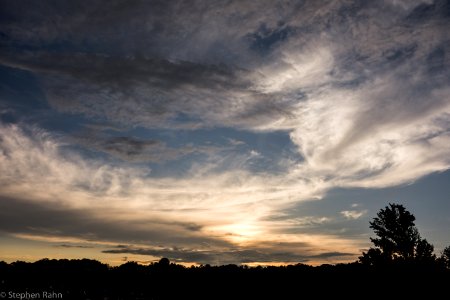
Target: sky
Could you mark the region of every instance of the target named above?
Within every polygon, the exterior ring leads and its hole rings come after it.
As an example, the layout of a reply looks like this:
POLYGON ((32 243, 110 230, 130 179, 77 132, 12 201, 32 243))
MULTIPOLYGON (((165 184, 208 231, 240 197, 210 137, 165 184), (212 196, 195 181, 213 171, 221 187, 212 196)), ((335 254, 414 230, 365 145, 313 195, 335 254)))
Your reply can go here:
POLYGON ((354 261, 370 244, 369 222, 387 203, 401 203, 416 216, 419 233, 434 245, 437 254, 450 244, 450 2, 444 1, 381 0, 372 1, 0 1, 0 261, 33 261, 43 258, 93 258, 115 266, 129 260, 147 263, 164 257, 181 264, 221 264, 274 265, 300 263, 316 264, 354 261))

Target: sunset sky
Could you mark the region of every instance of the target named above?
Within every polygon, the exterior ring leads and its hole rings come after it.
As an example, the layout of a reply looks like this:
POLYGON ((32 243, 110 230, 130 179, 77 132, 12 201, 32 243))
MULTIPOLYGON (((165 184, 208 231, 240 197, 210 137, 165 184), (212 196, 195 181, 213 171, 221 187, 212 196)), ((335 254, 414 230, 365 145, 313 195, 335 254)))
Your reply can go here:
POLYGON ((301 263, 314 264, 354 261, 371 244, 369 222, 388 202, 403 203, 416 217, 420 234, 435 246, 437 255, 450 241, 450 2, 401 0, 353 1, 1 1, 0 13, 0 261, 33 261, 43 258, 90 258, 116 265, 128 260, 151 262, 167 256, 173 262, 188 264, 270 264, 301 263))

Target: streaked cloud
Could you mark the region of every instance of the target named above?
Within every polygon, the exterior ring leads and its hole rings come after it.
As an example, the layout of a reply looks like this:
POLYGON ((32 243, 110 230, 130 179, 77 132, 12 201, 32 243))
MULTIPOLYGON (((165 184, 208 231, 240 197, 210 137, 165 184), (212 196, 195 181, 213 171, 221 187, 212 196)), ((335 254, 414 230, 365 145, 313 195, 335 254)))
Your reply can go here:
POLYGON ((308 216, 304 217, 300 217, 287 220, 291 224, 300 227, 305 227, 321 225, 328 222, 333 221, 328 217, 321 217, 308 216))
POLYGON ((341 258, 345 260, 349 257, 354 257, 355 253, 335 252, 326 252, 314 255, 303 255, 286 251, 282 249, 273 249, 241 250, 219 251, 192 251, 185 249, 147 249, 128 247, 118 247, 118 249, 103 250, 104 253, 123 254, 130 254, 147 255, 157 257, 167 257, 175 261, 188 262, 196 262, 204 264, 246 264, 255 262, 266 263, 306 263, 310 261, 319 259, 323 260, 341 258))
POLYGON ((166 161, 175 160, 187 155, 194 154, 211 154, 227 150, 212 146, 205 145, 201 146, 186 145, 182 147, 173 148, 168 146, 160 140, 145 139, 129 136, 109 136, 94 134, 73 138, 74 142, 92 150, 108 154, 113 157, 129 162, 150 162, 161 163, 166 161))

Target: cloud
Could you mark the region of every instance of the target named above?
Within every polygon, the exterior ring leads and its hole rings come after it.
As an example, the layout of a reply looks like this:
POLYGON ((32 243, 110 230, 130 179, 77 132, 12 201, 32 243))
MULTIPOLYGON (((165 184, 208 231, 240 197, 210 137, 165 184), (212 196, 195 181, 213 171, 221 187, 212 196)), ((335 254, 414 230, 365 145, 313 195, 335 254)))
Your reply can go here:
POLYGON ((176 147, 178 148, 169 147, 163 142, 159 140, 147 139, 142 139, 130 136, 108 136, 96 134, 89 134, 87 135, 82 135, 74 138, 74 142, 94 150, 109 154, 113 157, 118 158, 127 162, 151 162, 162 163, 171 160, 175 160, 187 155, 197 153, 211 154, 226 149, 219 149, 218 147, 208 146, 197 146, 187 145, 183 147, 176 147))
MULTIPOLYGON (((231 129, 255 133, 283 131, 288 134, 302 160, 292 160, 280 152, 275 162, 284 165, 282 172, 259 172, 249 166, 256 161, 264 162, 265 152, 240 145, 248 141, 229 139, 234 153, 197 145, 170 146, 162 139, 100 133, 63 140, 40 125, 0 125, 0 183, 2 197, 26 199, 27 203, 57 203, 74 221, 83 222, 75 211, 86 211, 97 233, 96 239, 128 242, 126 235, 145 242, 156 241, 167 244, 188 242, 164 237, 181 235, 246 247, 260 237, 275 242, 281 229, 296 227, 295 232, 316 226, 325 226, 329 220, 314 216, 275 220, 269 218, 294 203, 323 197, 329 190, 338 187, 382 188, 412 182, 425 175, 450 168, 450 99, 449 22, 447 1, 390 1, 357 3, 353 1, 313 2, 274 5, 272 0, 255 3, 237 1, 206 3, 199 0, 191 3, 159 1, 148 2, 98 1, 82 4, 70 2, 57 7, 48 3, 11 3, 2 8, 1 65, 35 75, 50 106, 49 113, 69 114, 120 128, 183 131, 231 129), (157 162, 182 158, 195 153, 205 154, 189 163, 182 177, 152 177, 149 167, 125 162, 157 162), (120 160, 87 157, 73 149, 73 143, 105 153, 120 160), (114 223, 132 225, 129 230, 113 234, 114 223), (94 211, 107 208, 106 226, 94 211), (158 234, 144 226, 154 227, 164 233, 158 234)), ((243 252, 222 252, 233 259, 240 254, 263 260, 277 257, 273 252, 243 252)), ((69 228, 62 222, 47 232, 63 229, 65 236, 85 237, 88 231, 69 228)), ((347 219, 359 219, 365 211, 347 210, 340 213, 347 219)), ((213 252, 201 252, 205 261, 215 260, 213 252)), ((25 231, 20 234, 45 236, 45 231, 25 231)), ((11 232, 31 225, 19 222, 20 228, 10 228, 11 232)), ((188 244, 186 248, 186 257, 195 248, 188 244)), ((297 236, 300 242, 311 237, 297 236)))
MULTIPOLYGON (((303 177, 326 178, 330 186, 384 187, 413 181, 429 173, 448 169, 447 122, 442 122, 450 114, 448 82, 450 73, 440 66, 447 66, 448 39, 443 32, 448 20, 440 12, 445 3, 416 3, 405 8, 402 2, 386 2, 377 4, 366 4, 356 8, 349 4, 318 4, 282 11, 286 16, 284 24, 278 23, 271 14, 262 19, 253 13, 255 6, 231 3, 217 20, 211 20, 212 13, 206 9, 204 22, 216 25, 209 36, 203 31, 189 33, 202 41, 201 45, 213 47, 220 32, 232 33, 243 39, 233 38, 230 43, 239 50, 233 60, 212 63, 214 54, 206 50, 198 50, 189 42, 185 48, 191 55, 179 56, 174 54, 156 55, 152 52, 139 54, 68 52, 56 54, 41 48, 35 51, 21 51, 5 52, 2 60, 4 64, 40 74, 50 104, 59 111, 76 113, 126 125, 153 128, 180 128, 193 130, 208 127, 230 127, 255 131, 288 131, 304 162, 297 164, 292 162, 290 175, 304 173, 303 177), (227 25, 237 7, 249 14, 248 25, 239 28, 227 25), (265 47, 264 60, 251 51, 255 43, 265 47), (312 24, 330 24, 331 28, 311 27, 312 24), (395 32, 395 37, 383 28, 383 22, 395 32), (301 13, 304 21, 300 23, 294 16, 301 13), (237 62, 245 61, 249 56, 254 58, 237 66, 237 62), (200 53, 205 54, 203 59, 196 57, 200 53), (325 33, 316 36, 321 29, 325 33)), ((158 143, 140 141, 141 152, 135 142, 116 139, 99 141, 94 147, 123 159, 134 161, 158 161, 191 153, 194 149, 169 149, 158 143)), ((121 12, 119 2, 107 8, 122 17, 137 8, 132 6, 121 12)), ((195 5, 182 14, 189 25, 200 8, 195 5)), ((153 51, 173 43, 157 35, 153 51)), ((166 13, 161 15, 162 20, 179 9, 168 4, 166 13)), ((168 22, 167 26, 177 28, 177 22, 168 22)))
POLYGON ((58 245, 55 247, 66 248, 94 248, 91 246, 84 245, 80 245, 64 244, 60 244, 62 245, 58 245))
POLYGON ((350 220, 354 220, 358 219, 366 214, 367 214, 367 210, 363 210, 359 211, 355 210, 344 210, 346 211, 341 211, 341 213, 345 218, 350 220))
POLYGON ((302 228, 307 227, 313 227, 327 223, 331 222, 332 220, 331 218, 327 217, 305 216, 307 217, 300 217, 290 218, 287 220, 289 224, 294 226, 298 228, 298 227, 302 228))
POLYGON ((175 245, 191 252, 208 254, 201 261, 228 263, 242 255, 241 262, 273 261, 281 261, 283 256, 291 262, 307 259, 312 260, 314 255, 338 249, 339 252, 350 253, 353 242, 332 236, 280 233, 273 229, 267 218, 275 209, 300 197, 309 198, 320 190, 319 186, 306 182, 286 183, 283 178, 252 175, 243 171, 238 172, 234 169, 228 173, 212 173, 195 170, 189 178, 150 178, 142 169, 102 163, 98 161, 89 161, 75 154, 57 139, 46 132, 30 127, 23 129, 15 125, 3 125, 0 129, 2 134, 1 147, 1 212, 0 231, 18 238, 42 241, 59 245, 64 244, 103 246, 114 244, 125 244, 140 248, 165 249, 175 245), (224 259, 218 261, 223 253, 224 259))
POLYGON ((339 257, 354 256, 354 253, 350 253, 332 252, 327 252, 319 254, 312 256, 315 258, 326 258, 339 257))
MULTIPOLYGON (((30 210, 30 216, 25 218, 26 206, 14 210, 15 201, 2 203, 10 208, 3 210, 15 215, 3 215, 4 226, 18 226, 14 230, 51 227, 47 232, 59 231, 72 224, 64 235, 83 237, 87 230, 83 233, 84 227, 75 228, 79 222, 92 227, 98 238, 107 239, 116 235, 131 237, 136 236, 136 240, 150 239, 155 234, 160 238, 177 235, 169 228, 177 228, 186 239, 193 234, 201 236, 220 236, 224 239, 249 239, 254 233, 247 229, 249 225, 260 229, 259 219, 270 211, 272 205, 279 206, 280 202, 273 203, 271 199, 288 197, 289 194, 299 196, 310 197, 305 187, 310 184, 306 182, 296 182, 298 186, 285 189, 281 178, 272 177, 266 174, 254 176, 244 170, 239 171, 234 167, 228 172, 211 171, 218 164, 223 164, 213 159, 209 164, 193 167, 189 176, 185 178, 151 178, 145 169, 138 166, 129 167, 83 158, 75 153, 59 140, 47 132, 31 127, 22 128, 16 125, 1 125, 0 130, 1 134, 0 149, 2 196, 11 199, 22 199, 30 205, 42 205, 56 208, 52 216, 38 216, 39 206, 30 210), (136 231, 135 234, 120 231, 116 226, 136 231), (152 232, 157 229, 162 229, 161 235, 152 232), (238 233, 240 236, 226 236, 230 233, 238 233), (32 224, 34 220, 47 225, 32 224), (106 221, 101 223, 104 213, 106 221), (105 226, 115 228, 108 231, 105 226), (149 229, 141 229, 147 224, 149 229), (85 220, 93 218, 89 223, 85 220), (213 215, 214 223, 210 222, 213 215), (61 214, 56 209, 61 208, 61 214), (31 218, 31 211, 35 212, 31 218), (84 219, 79 215, 85 215, 84 219)), ((34 234, 43 235, 46 231, 37 230, 34 234)))
POLYGON ((145 154, 151 154, 151 152, 159 152, 163 148, 159 141, 151 140, 143 140, 131 137, 121 136, 123 137, 114 137, 106 139, 99 141, 98 145, 98 149, 108 153, 126 160, 138 161, 145 160, 155 160, 151 156, 145 154))
POLYGON ((144 245, 176 244, 180 246, 196 246, 200 248, 205 245, 214 247, 230 245, 225 241, 206 236, 201 234, 202 226, 191 222, 182 222, 174 220, 139 217, 129 219, 121 217, 121 212, 110 210, 105 206, 102 213, 96 213, 95 209, 85 208, 73 208, 67 207, 67 203, 63 204, 57 204, 33 203, 33 201, 2 196, 0 205, 2 209, 1 215, 0 230, 5 233, 15 236, 53 242, 57 243, 63 241, 72 242, 71 244, 63 243, 68 247, 78 247, 80 243, 89 245, 119 243, 132 243, 144 245))
POLYGON ((240 140, 232 139, 233 138, 228 138, 228 141, 231 145, 236 146, 245 145, 246 143, 240 140))
POLYGON ((290 117, 289 104, 279 97, 262 93, 252 88, 253 82, 248 78, 256 76, 243 69, 225 66, 178 61, 158 60, 141 57, 119 57, 84 55, 68 55, 57 57, 53 54, 43 52, 30 54, 5 54, 2 63, 9 66, 31 71, 41 75, 45 86, 47 99, 54 108, 62 112, 81 113, 91 118, 103 119, 109 122, 116 122, 128 126, 141 126, 149 128, 183 128, 192 129, 219 125, 224 126, 256 127, 265 122, 273 122, 273 117, 284 119, 290 117))
POLYGON ((258 262, 259 263, 304 263, 314 259, 321 259, 325 260, 333 258, 338 258, 345 259, 352 258, 356 255, 354 253, 336 252, 326 252, 314 255, 303 254, 298 254, 298 252, 288 252, 278 249, 260 249, 242 250, 208 251, 198 251, 186 249, 180 249, 176 248, 170 249, 151 249, 127 247, 119 247, 121 248, 104 250, 103 253, 122 254, 128 254, 147 255, 157 257, 165 257, 178 262, 195 262, 203 264, 212 264, 216 265, 233 264, 242 264, 258 262))

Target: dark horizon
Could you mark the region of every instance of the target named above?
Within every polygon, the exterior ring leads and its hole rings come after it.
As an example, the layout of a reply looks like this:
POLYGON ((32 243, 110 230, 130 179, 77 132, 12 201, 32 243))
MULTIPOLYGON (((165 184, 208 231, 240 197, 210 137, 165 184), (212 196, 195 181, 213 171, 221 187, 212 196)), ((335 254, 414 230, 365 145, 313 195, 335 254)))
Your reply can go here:
POLYGON ((352 287, 353 291, 371 291, 378 293, 387 293, 392 296, 407 297, 423 293, 430 297, 444 296, 447 289, 445 284, 450 278, 450 268, 445 269, 440 266, 418 265, 414 266, 400 265, 394 267, 374 268, 366 265, 355 263, 333 265, 324 265, 316 267, 300 264, 281 267, 250 267, 233 265, 215 266, 186 267, 170 263, 166 258, 157 263, 144 266, 130 262, 112 268, 93 260, 45 260, 34 263, 14 263, 9 265, 0 262, 0 290, 2 298, 45 299, 50 295, 55 299, 177 299, 182 298, 211 299, 211 297, 231 297, 235 299, 266 299, 291 297, 298 294, 300 287, 303 293, 313 293, 317 296, 345 296, 351 299, 361 297, 353 293, 349 294, 347 288, 352 287), (316 289, 319 285, 327 288, 316 289))

